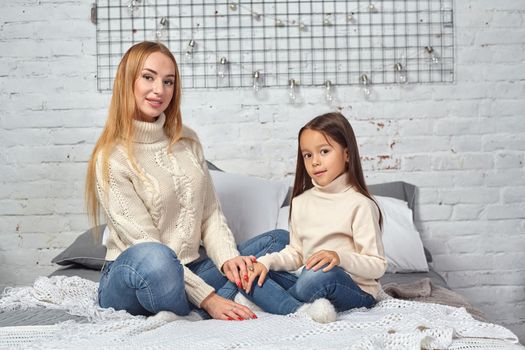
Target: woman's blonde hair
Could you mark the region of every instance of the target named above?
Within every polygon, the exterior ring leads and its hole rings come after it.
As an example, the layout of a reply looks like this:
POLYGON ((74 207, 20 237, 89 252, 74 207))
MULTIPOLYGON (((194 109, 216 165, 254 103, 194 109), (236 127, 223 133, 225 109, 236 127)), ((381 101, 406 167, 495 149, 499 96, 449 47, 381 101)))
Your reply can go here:
POLYGON ((88 215, 95 226, 99 225, 100 204, 97 199, 96 166, 98 156, 102 155, 103 186, 105 193, 109 178, 109 157, 116 144, 120 143, 124 146, 128 156, 135 170, 139 171, 133 153, 133 137, 134 133, 133 120, 139 111, 135 101, 134 92, 134 85, 142 70, 146 60, 152 53, 159 52, 171 59, 175 68, 174 94, 169 104, 164 112, 166 119, 164 126, 165 133, 170 140, 169 149, 180 137, 182 130, 182 124, 180 108, 181 100, 181 86, 178 68, 175 58, 168 48, 161 43, 145 41, 134 45, 125 53, 118 67, 113 87, 113 92, 109 108, 107 120, 102 133, 96 144, 89 160, 86 179, 85 196, 88 215))

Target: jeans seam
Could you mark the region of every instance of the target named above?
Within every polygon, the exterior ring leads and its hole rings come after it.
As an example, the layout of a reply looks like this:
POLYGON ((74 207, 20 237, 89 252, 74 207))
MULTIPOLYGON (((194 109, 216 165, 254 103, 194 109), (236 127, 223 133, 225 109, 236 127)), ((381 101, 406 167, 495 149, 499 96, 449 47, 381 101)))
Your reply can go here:
MULTIPOLYGON (((360 292, 343 284, 339 284, 338 282, 333 282, 328 284, 327 283, 326 287, 331 287, 335 285, 335 287, 339 287, 339 286, 346 290, 347 292, 349 291, 353 293, 361 298, 361 303, 366 296, 362 294, 365 292, 360 292)), ((322 291, 323 290, 319 290, 310 298, 308 302, 310 303, 317 299, 316 297, 320 295, 322 291)))
POLYGON ((193 270, 191 271, 195 273, 198 274, 196 275, 201 274, 205 272, 214 268, 218 268, 214 265, 216 264, 212 264, 212 266, 210 266, 202 270, 197 271, 193 271, 193 270))
POLYGON ((272 234, 267 235, 271 237, 271 241, 269 245, 263 251, 264 254, 261 254, 261 256, 266 255, 269 250, 277 243, 276 237, 272 234))
POLYGON ((277 275, 281 278, 283 278, 290 282, 294 284, 298 282, 297 281, 298 279, 289 275, 293 275, 293 273, 285 271, 272 271, 273 273, 280 272, 286 272, 282 274, 277 275))

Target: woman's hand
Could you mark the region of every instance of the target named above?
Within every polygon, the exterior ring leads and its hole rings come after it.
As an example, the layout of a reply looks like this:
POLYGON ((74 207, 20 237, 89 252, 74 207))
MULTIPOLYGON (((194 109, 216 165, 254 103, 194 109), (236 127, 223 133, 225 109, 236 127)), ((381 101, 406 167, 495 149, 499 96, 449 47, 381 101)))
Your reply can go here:
POLYGON ((209 313, 211 317, 215 319, 226 320, 241 320, 254 319, 258 317, 247 307, 230 300, 224 298, 220 296, 213 292, 201 302, 201 307, 209 313))
POLYGON ((314 271, 316 271, 323 266, 329 264, 321 271, 326 272, 330 270, 334 267, 340 265, 340 259, 338 255, 335 251, 325 250, 320 250, 312 255, 306 262, 306 269, 311 269, 312 267, 314 271))
POLYGON ((255 262, 254 264, 253 262, 253 269, 249 269, 249 278, 247 284, 245 288, 246 293, 249 293, 251 289, 255 279, 259 276, 258 281, 258 286, 261 287, 268 273, 266 266, 259 262, 255 262))
POLYGON ((222 269, 228 280, 236 284, 238 288, 243 288, 249 280, 248 275, 248 270, 251 270, 253 268, 253 264, 256 260, 255 256, 238 256, 229 260, 228 260, 223 264, 222 269))

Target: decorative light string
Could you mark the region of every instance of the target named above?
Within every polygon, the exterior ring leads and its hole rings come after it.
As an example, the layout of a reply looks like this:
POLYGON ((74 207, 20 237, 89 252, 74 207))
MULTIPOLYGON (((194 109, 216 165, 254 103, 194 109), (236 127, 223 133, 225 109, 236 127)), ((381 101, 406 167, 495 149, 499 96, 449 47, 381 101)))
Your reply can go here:
MULTIPOLYGON (((290 27, 297 27, 300 32, 306 32, 310 26, 318 25, 327 26, 334 26, 332 19, 334 13, 327 13, 321 14, 323 22, 307 24, 300 20, 287 20, 260 12, 255 11, 237 2, 232 1, 227 3, 226 17, 228 12, 245 11, 256 21, 271 20, 277 28, 290 27)), ((392 67, 395 77, 395 84, 405 84, 409 82, 406 64, 407 58, 402 55, 392 67)), ((239 63, 229 61, 228 57, 222 56, 217 61, 217 74, 220 79, 225 79, 229 72, 232 65, 236 66, 242 71, 248 71, 245 66, 239 63)), ((409 55, 409 59, 421 57, 420 54, 426 55, 433 65, 439 64, 441 60, 439 55, 432 46, 428 45, 419 50, 415 49, 415 54, 409 55)), ((374 2, 370 2, 366 5, 366 10, 362 12, 357 9, 346 14, 346 23, 355 24, 359 21, 357 14, 368 12, 372 14, 380 13, 380 9, 374 2)), ((157 41, 162 41, 167 35, 169 28, 169 20, 167 16, 161 16, 156 25, 155 36, 157 41)), ((362 72, 359 77, 359 84, 366 99, 371 98, 373 82, 367 72, 362 72)), ((261 69, 250 72, 253 80, 252 87, 256 95, 264 86, 264 76, 268 74, 261 69)), ((325 102, 332 104, 334 97, 334 85, 331 80, 327 80, 322 84, 325 102)), ((296 103, 297 97, 297 88, 300 82, 294 78, 288 80, 288 95, 290 104, 296 103)), ((193 38, 188 38, 185 53, 186 59, 191 60, 199 45, 206 51, 206 47, 202 46, 193 38)), ((130 17, 136 16, 141 6, 146 6, 145 2, 149 0, 128 0, 127 6, 130 17)), ((381 65, 371 66, 370 71, 385 68, 381 65)), ((198 31, 198 27, 192 30, 194 38, 198 31)), ((160 17, 156 13, 156 18, 160 17)))

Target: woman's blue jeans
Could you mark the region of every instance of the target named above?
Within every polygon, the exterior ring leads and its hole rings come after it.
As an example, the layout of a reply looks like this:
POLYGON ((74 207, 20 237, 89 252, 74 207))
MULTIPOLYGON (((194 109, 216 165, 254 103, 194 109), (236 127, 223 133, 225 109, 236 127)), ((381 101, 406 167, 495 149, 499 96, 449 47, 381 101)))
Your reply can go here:
MULTIPOLYGON (((106 262, 101 275, 98 294, 100 307, 111 307, 117 310, 125 310, 134 315, 152 315, 164 310, 173 312, 179 315, 186 315, 194 308, 204 318, 210 317, 203 309, 198 309, 188 301, 185 291, 183 272, 183 266, 173 250, 163 244, 157 243, 141 243, 128 248, 113 262, 106 262)), ((207 283, 215 289, 217 294, 232 301, 238 291, 236 285, 232 283, 223 275, 209 258, 205 257, 186 265, 192 272, 198 275, 207 283)), ((259 257, 268 253, 282 250, 288 243, 289 237, 288 232, 283 230, 274 230, 253 238, 238 245, 238 249, 241 255, 247 256, 252 255, 259 257)))
POLYGON ((288 272, 270 271, 261 288, 257 284, 257 278, 248 294, 241 290, 244 295, 267 312, 275 314, 283 315, 295 312, 303 303, 310 303, 319 298, 326 298, 332 303, 338 312, 361 307, 372 307, 376 302, 373 296, 363 291, 342 268, 337 266, 324 273, 321 268, 317 271, 304 269, 298 276, 288 272))

